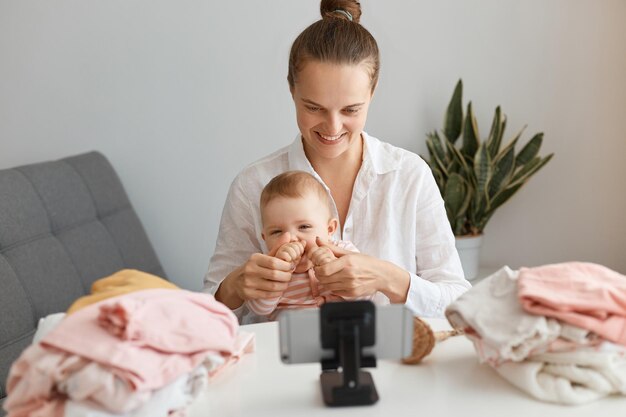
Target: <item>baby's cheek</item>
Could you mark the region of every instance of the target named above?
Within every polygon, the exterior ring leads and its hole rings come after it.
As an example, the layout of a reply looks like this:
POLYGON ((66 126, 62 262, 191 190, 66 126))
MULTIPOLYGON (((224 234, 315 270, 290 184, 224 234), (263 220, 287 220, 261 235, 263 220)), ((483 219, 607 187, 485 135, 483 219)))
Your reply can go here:
POLYGON ((270 252, 275 251, 277 248, 277 239, 270 239, 266 240, 266 245, 267 247, 270 252))

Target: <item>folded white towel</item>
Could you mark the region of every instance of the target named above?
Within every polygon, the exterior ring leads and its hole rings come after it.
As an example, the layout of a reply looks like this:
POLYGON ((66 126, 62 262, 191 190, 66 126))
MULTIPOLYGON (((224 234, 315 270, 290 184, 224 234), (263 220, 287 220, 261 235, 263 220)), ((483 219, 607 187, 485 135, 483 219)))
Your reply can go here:
POLYGON ((201 365, 188 374, 184 374, 168 385, 160 389, 153 392, 149 401, 139 408, 131 412, 123 414, 114 414, 95 407, 91 404, 82 402, 72 401, 66 401, 64 417, 169 417, 172 411, 184 410, 195 398, 207 384, 208 380, 208 370, 202 365, 201 365))
POLYGON ((614 394, 626 395, 626 367, 625 348, 606 342, 598 347, 581 348, 571 352, 547 353, 534 355, 522 362, 505 362, 494 368, 498 373, 514 385, 536 398, 546 401, 570 405, 584 404, 614 394))

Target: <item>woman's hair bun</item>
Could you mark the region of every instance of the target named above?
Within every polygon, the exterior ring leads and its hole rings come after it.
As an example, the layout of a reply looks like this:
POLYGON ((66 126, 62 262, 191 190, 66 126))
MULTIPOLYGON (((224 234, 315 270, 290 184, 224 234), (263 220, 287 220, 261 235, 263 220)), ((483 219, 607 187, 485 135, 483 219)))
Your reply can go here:
POLYGON ((321 0, 320 10, 322 18, 338 18, 348 20, 356 23, 360 23, 361 11, 361 7, 359 1, 353 0, 321 0))

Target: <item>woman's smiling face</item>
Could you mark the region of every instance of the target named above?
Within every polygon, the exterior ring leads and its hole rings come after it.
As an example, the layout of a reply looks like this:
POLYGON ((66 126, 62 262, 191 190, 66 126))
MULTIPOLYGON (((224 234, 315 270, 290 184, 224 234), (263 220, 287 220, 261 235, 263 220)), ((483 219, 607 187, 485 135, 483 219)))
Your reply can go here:
POLYGON ((331 159, 341 155, 353 146, 360 146, 360 136, 363 130, 372 96, 372 89, 370 75, 366 64, 354 65, 324 63, 317 61, 308 61, 299 72, 292 93, 296 108, 297 122, 304 141, 304 147, 308 157, 331 159))

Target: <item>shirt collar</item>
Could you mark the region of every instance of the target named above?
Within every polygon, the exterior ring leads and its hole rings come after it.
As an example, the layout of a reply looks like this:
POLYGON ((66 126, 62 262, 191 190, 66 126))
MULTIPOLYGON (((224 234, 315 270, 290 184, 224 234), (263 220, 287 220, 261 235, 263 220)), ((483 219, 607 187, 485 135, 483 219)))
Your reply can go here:
POLYGON ((401 154, 398 152, 394 152, 394 148, 369 135, 365 132, 363 132, 364 142, 364 152, 363 161, 369 161, 375 173, 381 175, 393 171, 398 170, 400 166, 401 154))

